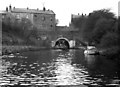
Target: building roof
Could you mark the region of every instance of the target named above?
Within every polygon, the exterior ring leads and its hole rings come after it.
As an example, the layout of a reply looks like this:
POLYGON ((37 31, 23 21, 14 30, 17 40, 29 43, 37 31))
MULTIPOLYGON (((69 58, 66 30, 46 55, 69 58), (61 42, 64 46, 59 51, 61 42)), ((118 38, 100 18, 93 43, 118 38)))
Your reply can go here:
POLYGON ((73 18, 77 18, 81 17, 81 15, 77 15, 73 14, 70 16, 73 18))
POLYGON ((7 13, 6 11, 2 10, 0 10, 0 13, 4 14, 7 13))
POLYGON ((44 10, 46 11, 42 10, 34 9, 20 8, 14 8, 10 11, 12 12, 19 13, 36 13, 41 14, 39 13, 46 14, 56 14, 51 10, 44 10))

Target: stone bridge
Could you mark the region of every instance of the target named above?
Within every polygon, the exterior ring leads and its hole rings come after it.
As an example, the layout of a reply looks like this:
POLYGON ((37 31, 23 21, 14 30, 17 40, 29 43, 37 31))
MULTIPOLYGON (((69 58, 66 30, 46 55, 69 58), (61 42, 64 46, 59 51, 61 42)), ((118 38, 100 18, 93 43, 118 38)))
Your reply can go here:
POLYGON ((45 43, 43 43, 49 45, 49 47, 55 47, 59 42, 64 41, 66 45, 67 45, 71 48, 76 48, 80 46, 81 44, 84 45, 85 45, 84 42, 81 41, 80 35, 78 31, 78 30, 63 29, 55 29, 57 30, 49 31, 40 31, 39 34, 40 41, 43 40, 41 41, 45 41, 45 43))

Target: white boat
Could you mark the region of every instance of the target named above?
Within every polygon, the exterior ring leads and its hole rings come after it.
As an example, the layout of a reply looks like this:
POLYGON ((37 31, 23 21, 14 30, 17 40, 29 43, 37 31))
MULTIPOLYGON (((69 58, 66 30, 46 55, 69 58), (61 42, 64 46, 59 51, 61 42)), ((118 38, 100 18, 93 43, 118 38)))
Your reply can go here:
POLYGON ((93 46, 88 46, 86 50, 85 49, 84 54, 94 55, 99 54, 99 51, 93 46))

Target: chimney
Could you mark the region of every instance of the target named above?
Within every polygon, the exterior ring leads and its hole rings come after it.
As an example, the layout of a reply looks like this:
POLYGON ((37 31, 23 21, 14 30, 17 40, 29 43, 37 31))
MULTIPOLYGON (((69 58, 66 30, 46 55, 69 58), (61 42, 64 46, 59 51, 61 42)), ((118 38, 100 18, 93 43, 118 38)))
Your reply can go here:
POLYGON ((82 12, 82 18, 84 16, 82 12))
POLYGON ((89 15, 90 17, 92 13, 89 13, 89 15))
POLYGON ((11 3, 9 6, 9 11, 13 10, 12 9, 11 3))
POLYGON ((8 7, 6 7, 6 11, 8 12, 8 7))
POLYGON ((47 10, 45 9, 47 8, 43 7, 43 11, 47 10))

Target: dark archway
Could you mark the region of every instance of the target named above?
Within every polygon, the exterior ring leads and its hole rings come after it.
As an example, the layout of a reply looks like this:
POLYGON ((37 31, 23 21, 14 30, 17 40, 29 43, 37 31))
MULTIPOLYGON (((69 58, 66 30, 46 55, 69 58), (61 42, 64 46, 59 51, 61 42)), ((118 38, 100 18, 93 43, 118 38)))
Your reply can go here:
POLYGON ((55 48, 68 48, 69 50, 70 46, 68 40, 61 38, 62 39, 58 39, 55 44, 55 48))

